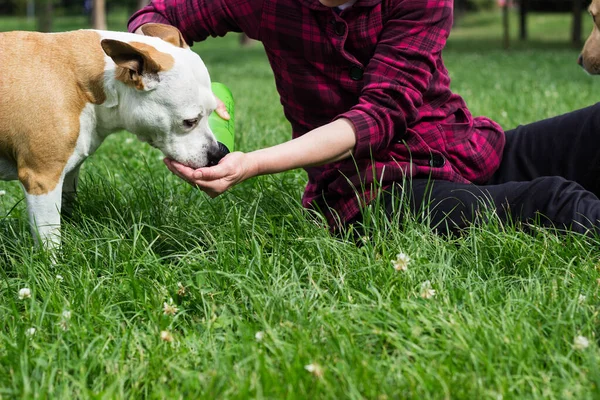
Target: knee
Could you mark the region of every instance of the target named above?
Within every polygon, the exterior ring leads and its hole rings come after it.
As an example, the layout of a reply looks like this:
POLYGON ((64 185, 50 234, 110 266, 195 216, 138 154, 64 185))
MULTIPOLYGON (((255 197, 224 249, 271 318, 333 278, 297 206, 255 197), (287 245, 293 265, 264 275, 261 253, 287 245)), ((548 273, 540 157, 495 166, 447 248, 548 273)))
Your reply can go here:
POLYGON ((574 181, 566 179, 560 176, 548 176, 544 177, 537 178, 531 181, 531 191, 548 191, 553 193, 558 192, 564 192, 568 190, 585 190, 581 185, 574 181))
POLYGON ((573 181, 568 180, 562 177, 556 176, 552 176, 550 177, 544 177, 533 180, 529 191, 534 199, 541 204, 553 204, 557 205, 563 203, 573 201, 583 196, 595 196, 590 192, 589 192, 579 184, 573 181))
POLYGON ((533 199, 533 206, 536 212, 543 216, 550 219, 554 224, 565 225, 569 226, 574 222, 588 218, 596 218, 600 211, 600 201, 592 192, 588 191, 576 182, 570 181, 560 177, 547 177, 538 179, 533 185, 531 192, 533 199))

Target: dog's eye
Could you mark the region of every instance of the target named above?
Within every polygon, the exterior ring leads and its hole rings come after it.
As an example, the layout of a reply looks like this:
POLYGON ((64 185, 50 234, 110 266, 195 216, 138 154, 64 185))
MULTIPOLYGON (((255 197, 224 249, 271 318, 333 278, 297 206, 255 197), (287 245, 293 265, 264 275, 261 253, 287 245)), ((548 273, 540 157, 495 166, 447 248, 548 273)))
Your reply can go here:
POLYGON ((188 119, 183 121, 183 124, 186 129, 191 129, 195 127, 198 124, 199 118, 195 118, 193 119, 188 119))

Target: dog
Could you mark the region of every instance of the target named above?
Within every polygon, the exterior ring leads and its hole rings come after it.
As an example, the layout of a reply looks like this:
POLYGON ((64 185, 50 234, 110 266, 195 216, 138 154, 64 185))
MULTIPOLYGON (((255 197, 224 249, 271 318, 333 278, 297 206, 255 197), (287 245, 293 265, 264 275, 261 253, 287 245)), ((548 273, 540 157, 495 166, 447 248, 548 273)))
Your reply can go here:
POLYGON ((70 210, 75 199, 80 166, 101 144, 108 135, 124 129, 163 152, 165 156, 194 168, 215 164, 221 156, 218 144, 208 125, 208 117, 218 104, 212 92, 209 72, 200 57, 189 48, 177 28, 160 24, 146 24, 142 29, 143 35, 121 32, 83 30, 60 33, 14 32, 0 33, 0 180, 19 180, 25 195, 29 221, 35 245, 52 249, 60 245, 61 210, 70 210))
POLYGON ((580 66, 590 75, 595 75, 600 74, 600 0, 592 0, 590 5, 588 11, 592 18, 594 23, 592 32, 586 41, 577 61, 580 66))

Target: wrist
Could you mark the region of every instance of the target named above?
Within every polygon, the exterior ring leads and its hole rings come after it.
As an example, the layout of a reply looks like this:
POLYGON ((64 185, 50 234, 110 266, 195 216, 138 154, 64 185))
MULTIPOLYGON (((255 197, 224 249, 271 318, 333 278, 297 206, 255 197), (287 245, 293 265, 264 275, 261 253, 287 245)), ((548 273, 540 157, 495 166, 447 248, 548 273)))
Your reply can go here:
POLYGON ((263 174, 262 166, 260 160, 260 156, 256 153, 260 151, 252 151, 254 152, 245 153, 245 164, 247 165, 244 180, 263 174))

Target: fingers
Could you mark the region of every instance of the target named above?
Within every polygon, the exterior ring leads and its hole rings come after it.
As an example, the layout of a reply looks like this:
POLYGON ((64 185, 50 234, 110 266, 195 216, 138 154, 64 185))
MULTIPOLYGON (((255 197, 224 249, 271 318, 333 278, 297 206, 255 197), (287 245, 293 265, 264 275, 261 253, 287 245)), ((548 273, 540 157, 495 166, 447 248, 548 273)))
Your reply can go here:
POLYGON ((219 116, 225 120, 229 120, 230 119, 230 115, 227 110, 225 104, 219 98, 215 96, 215 97, 217 101, 217 106, 216 111, 219 116))
POLYGON ((192 174, 194 180, 211 181, 220 179, 225 178, 228 174, 228 169, 221 164, 217 164, 217 165, 210 167, 201 168, 193 171, 192 174))
POLYGON ((163 161, 169 170, 171 172, 177 176, 182 179, 186 179, 184 177, 180 175, 176 169, 172 164, 171 160, 167 159, 169 158, 164 158, 163 161))
POLYGON ((218 164, 214 166, 194 169, 184 165, 174 160, 166 158, 164 161, 168 169, 177 176, 203 191, 213 198, 223 193, 233 186, 257 174, 253 172, 253 164, 246 154, 241 152, 234 152, 228 154, 220 160, 218 164))
POLYGON ((171 172, 183 180, 205 192, 212 198, 216 197, 226 191, 228 187, 223 181, 219 180, 226 175, 224 169, 217 166, 195 170, 191 168, 172 160, 165 158, 164 163, 171 172), (218 171, 211 171, 216 169, 218 171))
POLYGON ((169 170, 174 174, 180 178, 193 184, 193 172, 194 170, 181 164, 167 158, 163 160, 169 170))

